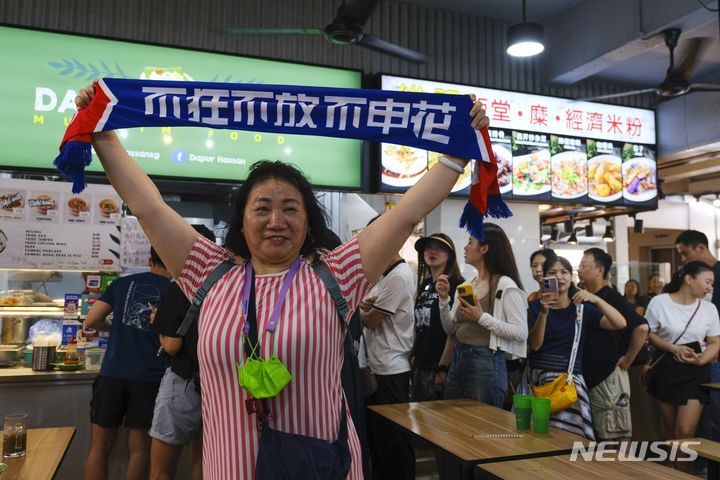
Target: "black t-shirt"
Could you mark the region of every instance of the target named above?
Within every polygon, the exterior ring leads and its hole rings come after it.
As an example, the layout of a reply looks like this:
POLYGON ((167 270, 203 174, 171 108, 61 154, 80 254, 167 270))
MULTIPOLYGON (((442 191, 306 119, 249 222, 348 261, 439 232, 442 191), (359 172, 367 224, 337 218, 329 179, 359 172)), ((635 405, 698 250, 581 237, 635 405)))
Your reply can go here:
MULTIPOLYGON (((413 367, 425 370, 432 370, 438 365, 444 349, 447 337, 442 325, 439 308, 439 296, 435 289, 433 279, 429 278, 422 286, 416 299, 414 308, 415 318, 415 334, 413 367)), ((449 278, 451 298, 453 298, 456 288, 464 279, 449 278)))
POLYGON ((606 285, 598 291, 596 295, 618 310, 627 322, 627 326, 622 330, 616 331, 601 329, 588 330, 583 355, 583 373, 588 388, 592 388, 600 383, 614 371, 618 360, 627 350, 633 329, 638 326, 647 323, 646 319, 636 313, 625 297, 606 285))
MULTIPOLYGON (((176 333, 182 322, 189 307, 190 303, 177 284, 173 282, 166 290, 161 297, 153 325, 158 334, 170 337, 180 337, 176 333)), ((166 356, 166 367, 170 367, 173 372, 185 379, 193 379, 197 361, 197 347, 198 337, 197 322, 194 321, 183 340, 182 347, 175 356, 166 356)))

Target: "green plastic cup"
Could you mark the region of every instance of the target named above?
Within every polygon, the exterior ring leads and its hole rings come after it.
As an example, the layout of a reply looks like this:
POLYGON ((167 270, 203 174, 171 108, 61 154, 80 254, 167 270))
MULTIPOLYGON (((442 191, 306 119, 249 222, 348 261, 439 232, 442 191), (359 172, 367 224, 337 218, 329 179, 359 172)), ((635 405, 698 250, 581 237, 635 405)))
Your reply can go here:
POLYGON ((521 430, 530 429, 530 423, 532 410, 531 405, 532 396, 528 395, 517 394, 513 396, 513 404, 515 412, 517 429, 521 430))
POLYGON ((531 405, 533 420, 533 429, 535 433, 541 434, 545 434, 549 433, 549 425, 551 401, 547 398, 533 397, 531 400, 531 405))

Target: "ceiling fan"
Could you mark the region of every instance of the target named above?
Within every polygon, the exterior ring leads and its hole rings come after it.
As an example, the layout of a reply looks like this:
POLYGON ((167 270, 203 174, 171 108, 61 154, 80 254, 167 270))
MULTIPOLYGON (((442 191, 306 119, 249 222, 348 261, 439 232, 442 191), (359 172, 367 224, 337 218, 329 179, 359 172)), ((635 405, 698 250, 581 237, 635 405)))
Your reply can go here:
POLYGON ((662 31, 661 34, 669 51, 670 61, 665 78, 660 84, 655 87, 629 91, 580 99, 587 101, 605 100, 643 94, 653 92, 664 98, 669 98, 684 95, 691 92, 700 91, 720 91, 720 85, 711 84, 691 83, 690 81, 700 55, 710 40, 706 38, 693 38, 688 41, 687 53, 679 66, 675 66, 674 51, 677 45, 681 32, 680 28, 669 28, 662 31))
POLYGON ((323 28, 223 28, 215 29, 220 32, 232 34, 267 34, 322 35, 331 43, 338 45, 353 45, 362 47, 382 53, 392 55, 416 63, 427 63, 427 57, 422 53, 397 45, 375 36, 364 34, 361 30, 381 0, 343 0, 333 21, 323 28))

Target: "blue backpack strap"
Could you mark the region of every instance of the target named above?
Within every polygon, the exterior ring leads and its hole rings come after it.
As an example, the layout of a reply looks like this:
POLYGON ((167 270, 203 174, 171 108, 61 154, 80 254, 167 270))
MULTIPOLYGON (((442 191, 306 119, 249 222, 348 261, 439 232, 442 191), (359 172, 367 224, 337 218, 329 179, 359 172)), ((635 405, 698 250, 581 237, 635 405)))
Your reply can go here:
POLYGON ((198 288, 189 308, 180 327, 178 329, 176 333, 181 336, 185 336, 191 325, 197 318, 202 304, 206 295, 215 283, 236 264, 232 261, 227 261, 218 265, 208 276, 200 288, 198 288))
POLYGON ((320 278, 332 297, 336 305, 336 308, 339 315, 343 331, 344 332, 346 327, 345 320, 349 312, 349 307, 346 300, 343 296, 339 285, 326 264, 321 260, 317 260, 311 264, 311 265, 315 272, 320 278))

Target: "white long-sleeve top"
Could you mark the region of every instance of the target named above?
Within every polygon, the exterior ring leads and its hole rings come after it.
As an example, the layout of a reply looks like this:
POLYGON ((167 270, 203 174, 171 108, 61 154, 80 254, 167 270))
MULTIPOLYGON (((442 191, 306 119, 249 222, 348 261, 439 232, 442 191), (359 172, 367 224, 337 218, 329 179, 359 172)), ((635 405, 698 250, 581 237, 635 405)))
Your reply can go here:
MULTIPOLYGON (((527 357, 527 351, 528 326, 527 321, 527 295, 511 278, 504 276, 499 279, 495 295, 500 292, 500 299, 495 301, 492 314, 485 311, 477 321, 478 325, 490 331, 490 339, 489 348, 493 350, 500 350, 508 354, 511 359, 527 357)), ((448 297, 445 301, 439 299, 440 316, 445 332, 449 335, 454 333, 457 329, 457 321, 456 314, 460 301, 455 301, 451 309, 448 297)))

